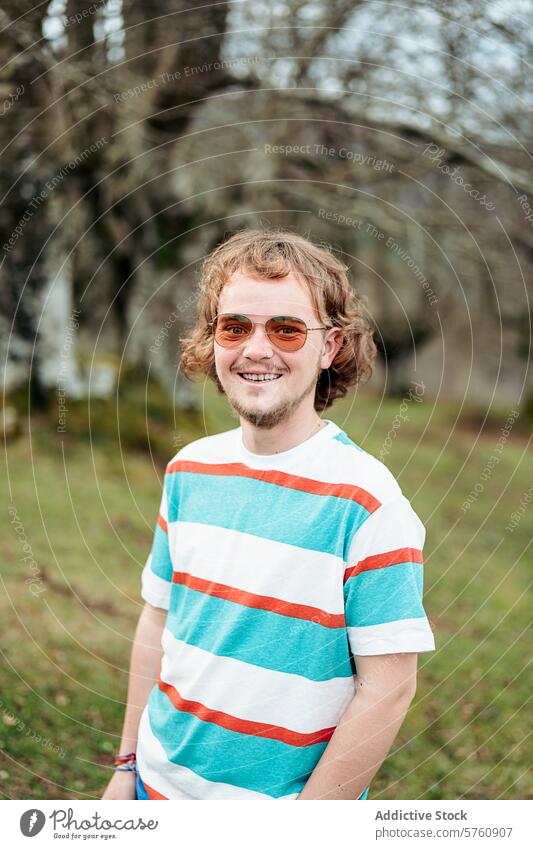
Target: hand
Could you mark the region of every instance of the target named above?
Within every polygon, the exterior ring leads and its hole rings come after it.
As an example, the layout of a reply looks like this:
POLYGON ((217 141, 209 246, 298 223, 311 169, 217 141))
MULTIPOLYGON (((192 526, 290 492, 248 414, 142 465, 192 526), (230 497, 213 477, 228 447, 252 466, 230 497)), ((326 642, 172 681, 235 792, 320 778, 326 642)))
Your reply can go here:
POLYGON ((136 783, 136 773, 132 771, 125 771, 117 770, 109 782, 102 797, 103 800, 136 800, 136 795, 135 785, 136 783))

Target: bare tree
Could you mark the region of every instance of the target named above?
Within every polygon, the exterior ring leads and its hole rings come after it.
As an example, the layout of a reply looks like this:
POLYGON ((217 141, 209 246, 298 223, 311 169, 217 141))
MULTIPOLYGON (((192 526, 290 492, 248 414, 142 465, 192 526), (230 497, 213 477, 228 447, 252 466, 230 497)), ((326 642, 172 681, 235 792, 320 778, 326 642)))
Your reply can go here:
MULTIPOLYGON (((6 1, 0 14, 0 25, 7 36, 1 48, 4 103, 2 150, 2 319, 13 382, 31 376, 37 397, 45 397, 59 367, 65 369, 64 337, 73 311, 87 335, 122 354, 130 346, 134 355, 146 358, 152 333, 146 305, 161 304, 150 320, 163 321, 177 290, 189 305, 194 261, 229 231, 255 222, 294 226, 333 243, 355 267, 356 279, 372 305, 378 345, 391 371, 392 392, 408 382, 412 352, 430 342, 467 299, 488 297, 494 317, 521 336, 520 351, 527 347, 529 273, 506 280, 501 265, 503 227, 519 262, 531 267, 533 239, 526 208, 533 191, 530 163, 531 113, 526 70, 533 56, 531 30, 479 2, 388 5, 296 0, 284 6, 152 0, 151 4, 102 2, 84 10, 82 3, 68 0, 58 36, 45 36, 47 7, 6 1), (265 146, 299 147, 297 154, 272 154, 265 146), (361 227, 339 223, 358 219, 361 227), (439 297, 433 305, 428 287, 439 297)), ((73 389, 81 385, 72 346, 68 368, 73 389)), ((192 317, 192 306, 178 315, 178 324, 192 317)))

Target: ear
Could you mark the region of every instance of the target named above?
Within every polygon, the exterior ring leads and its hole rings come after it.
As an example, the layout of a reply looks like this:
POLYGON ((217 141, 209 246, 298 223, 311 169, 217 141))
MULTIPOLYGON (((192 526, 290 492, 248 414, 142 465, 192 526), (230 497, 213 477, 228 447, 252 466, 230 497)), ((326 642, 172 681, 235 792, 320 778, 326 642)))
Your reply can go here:
POLYGON ((342 345, 344 337, 342 331, 338 328, 333 328, 329 330, 324 339, 321 360, 320 364, 322 369, 327 369, 331 365, 342 345))

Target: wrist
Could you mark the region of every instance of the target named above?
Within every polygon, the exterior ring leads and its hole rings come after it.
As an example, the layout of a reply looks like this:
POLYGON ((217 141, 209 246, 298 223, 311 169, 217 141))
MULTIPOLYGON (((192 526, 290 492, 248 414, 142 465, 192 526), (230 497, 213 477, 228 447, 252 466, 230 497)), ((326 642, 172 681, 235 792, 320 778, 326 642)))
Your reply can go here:
POLYGON ((138 773, 130 770, 126 771, 114 770, 113 773, 113 779, 118 783, 127 785, 132 784, 136 784, 138 773))

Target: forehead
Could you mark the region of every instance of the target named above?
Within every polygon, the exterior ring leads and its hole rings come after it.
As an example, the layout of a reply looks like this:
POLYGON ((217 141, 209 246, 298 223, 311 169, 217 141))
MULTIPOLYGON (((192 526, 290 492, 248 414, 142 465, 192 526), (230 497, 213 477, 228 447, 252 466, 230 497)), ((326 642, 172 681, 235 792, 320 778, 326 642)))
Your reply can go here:
POLYGON ((234 272, 224 286, 219 297, 217 312, 221 313, 236 312, 260 316, 267 315, 292 315, 303 318, 316 318, 317 315, 309 288, 292 273, 283 278, 274 280, 257 277, 245 272, 234 272))

